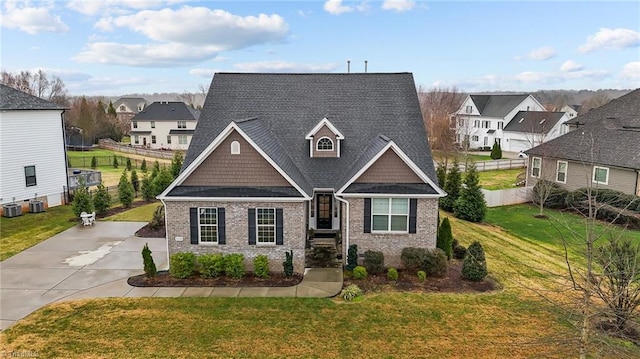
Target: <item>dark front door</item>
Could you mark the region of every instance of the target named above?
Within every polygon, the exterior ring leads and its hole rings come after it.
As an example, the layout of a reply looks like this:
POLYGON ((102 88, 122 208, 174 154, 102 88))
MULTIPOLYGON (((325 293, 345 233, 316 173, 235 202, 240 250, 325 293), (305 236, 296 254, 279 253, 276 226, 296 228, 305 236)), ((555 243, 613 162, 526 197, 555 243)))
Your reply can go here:
POLYGON ((317 194, 317 229, 332 229, 332 194, 317 194))

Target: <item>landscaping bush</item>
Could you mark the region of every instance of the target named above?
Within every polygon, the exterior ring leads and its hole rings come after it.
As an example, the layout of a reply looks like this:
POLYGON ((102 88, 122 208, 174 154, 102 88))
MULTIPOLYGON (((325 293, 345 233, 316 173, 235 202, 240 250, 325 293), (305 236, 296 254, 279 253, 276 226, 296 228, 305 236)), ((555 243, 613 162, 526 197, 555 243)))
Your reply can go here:
POLYGON ((487 268, 484 251, 481 245, 478 241, 474 241, 469 247, 468 251, 464 258, 463 262, 462 271, 462 278, 473 281, 480 281, 484 279, 488 273, 487 268))
POLYGON ((426 279, 426 272, 421 270, 417 272, 417 275, 419 282, 423 283, 426 279))
POLYGON ((353 278, 357 280, 363 280, 367 278, 368 274, 366 268, 362 266, 356 266, 353 270, 353 278))
POLYGON ((170 267, 169 272, 172 277, 180 279, 188 278, 194 274, 196 262, 196 258, 195 254, 188 252, 183 252, 171 255, 170 260, 170 267))
POLYGON ((81 212, 92 213, 94 209, 94 206, 91 195, 88 190, 83 180, 81 178, 79 186, 75 189, 73 194, 72 209, 76 217, 80 216, 81 212))
POLYGON ((357 245, 355 244, 351 244, 348 249, 347 264, 344 268, 351 271, 355 270, 354 269, 358 264, 358 256, 357 245))
POLYGON ((225 269, 224 271, 228 277, 235 279, 239 279, 245 275, 244 256, 241 254, 230 254, 225 256, 225 269))
POLYGON ((152 220, 149 222, 149 226, 152 230, 156 230, 164 226, 165 224, 164 206, 160 205, 154 211, 152 220))
POLYGON ((465 256, 467 252, 467 248, 461 245, 456 245, 453 250, 453 258, 458 259, 464 259, 465 256))
POLYGON ((375 251, 367 250, 364 254, 363 265, 367 270, 367 272, 376 275, 384 273, 384 254, 379 251, 375 251))
POLYGON ((453 239, 451 226, 448 217, 445 217, 442 221, 439 227, 437 237, 437 242, 436 247, 444 251, 447 257, 447 259, 451 259, 453 249, 452 245, 453 239))
POLYGON ((269 260, 267 256, 265 255, 258 255, 258 256, 254 258, 253 262, 254 270, 254 275, 255 275, 260 278, 268 278, 269 276, 269 260))
POLYGON ((569 192, 561 188, 554 182, 542 179, 540 179, 534 186, 532 190, 531 197, 534 203, 537 204, 546 196, 546 198, 542 207, 554 209, 562 209, 567 207, 567 197, 569 192))
POLYGON ((348 288, 343 289, 340 295, 345 301, 351 301, 363 295, 363 292, 357 285, 353 284, 346 287, 348 288))
POLYGON ((485 255, 484 250, 482 246, 479 241, 475 241, 469 246, 468 251, 469 253, 474 256, 477 260, 481 261, 485 261, 485 255))
POLYGON ((134 199, 134 192, 133 187, 127 178, 126 171, 124 171, 120 179, 118 186, 118 193, 119 199, 121 203, 125 208, 130 206, 134 199))
POLYGON ((294 267, 293 266, 293 252, 292 250, 289 252, 285 252, 286 258, 285 256, 285 260, 283 263, 283 268, 285 277, 291 277, 293 274, 294 267))
POLYGON ((111 204, 111 197, 106 188, 101 182, 98 186, 96 191, 93 197, 93 203, 95 210, 97 214, 106 214, 111 204))
POLYGON ((401 262, 406 269, 414 270, 421 269, 424 259, 426 255, 427 250, 426 248, 404 247, 401 252, 401 262))
POLYGON ((501 159, 502 157, 502 151, 500 146, 497 141, 494 141, 494 145, 492 147, 490 155, 491 159, 496 160, 501 159))
POLYGON ((387 279, 393 281, 397 281, 399 276, 397 269, 393 268, 388 268, 387 273, 387 279))
POLYGON ((427 251, 425 256, 423 262, 422 268, 428 276, 440 277, 444 277, 447 273, 448 267, 448 263, 446 255, 441 249, 435 247, 435 249, 427 251))
POLYGON ((157 273, 157 269, 152 256, 151 253, 152 253, 148 247, 149 246, 146 242, 142 250, 143 263, 143 267, 146 277, 151 278, 155 277, 157 273))
POLYGON ((225 265, 225 256, 219 253, 215 253, 213 254, 204 254, 197 257, 197 261, 199 265, 201 275, 206 278, 212 278, 220 276, 224 273, 225 265))

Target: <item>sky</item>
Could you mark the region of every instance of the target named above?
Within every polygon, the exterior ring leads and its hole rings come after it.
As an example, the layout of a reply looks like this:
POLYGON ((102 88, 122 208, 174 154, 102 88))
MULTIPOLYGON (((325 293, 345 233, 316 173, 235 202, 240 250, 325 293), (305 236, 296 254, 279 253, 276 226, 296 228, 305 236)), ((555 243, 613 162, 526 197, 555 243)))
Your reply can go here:
POLYGON ((364 72, 366 60, 368 72, 412 72, 417 85, 427 89, 435 87, 453 87, 466 92, 495 91, 534 91, 544 89, 630 89, 640 87, 640 2, 554 1, 412 1, 408 0, 364 1, 329 0, 325 1, 245 1, 119 0, 23 1, 3 0, 0 4, 0 55, 2 70, 12 72, 41 69, 62 79, 71 95, 116 96, 136 93, 199 92, 199 86, 208 87, 215 72, 347 72, 347 60, 352 72, 364 72))

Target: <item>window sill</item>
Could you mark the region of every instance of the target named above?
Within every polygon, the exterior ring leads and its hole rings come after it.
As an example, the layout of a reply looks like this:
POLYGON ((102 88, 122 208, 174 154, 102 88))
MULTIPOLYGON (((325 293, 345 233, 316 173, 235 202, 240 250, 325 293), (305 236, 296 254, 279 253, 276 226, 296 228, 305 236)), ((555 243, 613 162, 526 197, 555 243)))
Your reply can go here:
POLYGON ((217 246, 220 244, 217 242, 199 242, 199 245, 208 246, 217 246))
POLYGON ((273 243, 256 243, 256 246, 259 247, 274 247, 276 246, 275 242, 273 243))

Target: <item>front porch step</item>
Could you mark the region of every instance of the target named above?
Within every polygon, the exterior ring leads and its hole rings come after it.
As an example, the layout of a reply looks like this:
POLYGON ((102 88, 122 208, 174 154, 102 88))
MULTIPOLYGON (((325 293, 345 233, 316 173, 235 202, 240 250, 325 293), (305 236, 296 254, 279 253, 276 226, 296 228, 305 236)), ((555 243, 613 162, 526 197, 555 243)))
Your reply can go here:
POLYGON ((342 266, 342 262, 338 258, 338 251, 335 238, 319 238, 315 237, 311 242, 310 248, 307 249, 306 254, 306 268, 339 268, 342 266))

